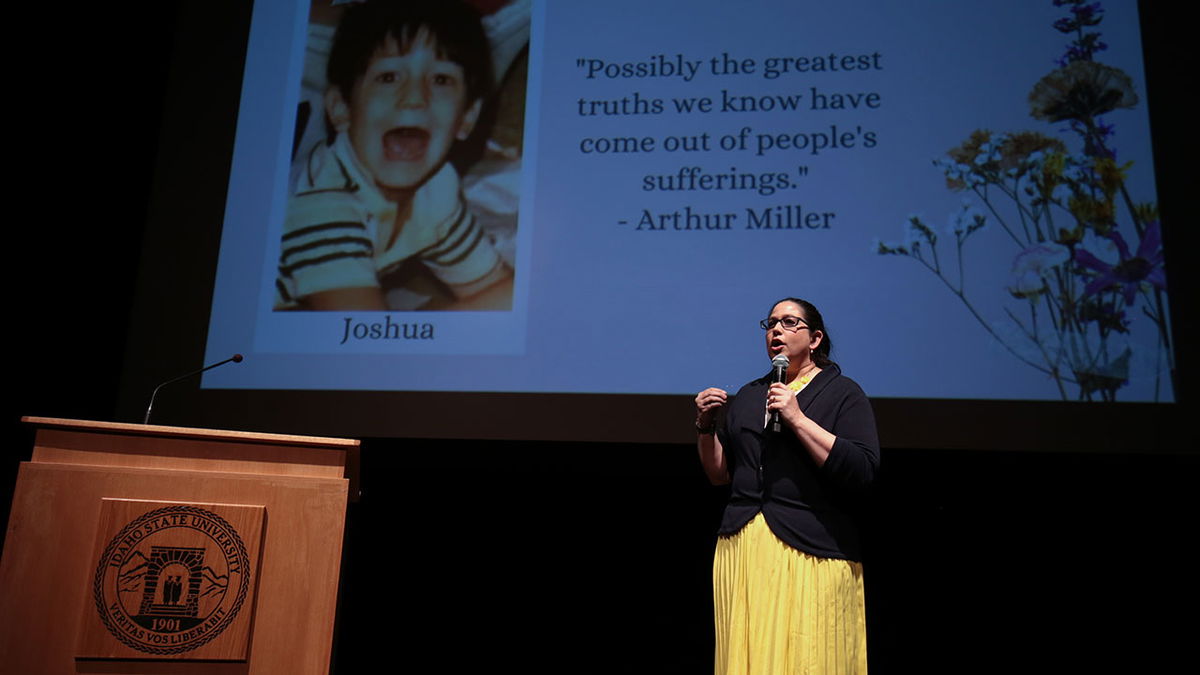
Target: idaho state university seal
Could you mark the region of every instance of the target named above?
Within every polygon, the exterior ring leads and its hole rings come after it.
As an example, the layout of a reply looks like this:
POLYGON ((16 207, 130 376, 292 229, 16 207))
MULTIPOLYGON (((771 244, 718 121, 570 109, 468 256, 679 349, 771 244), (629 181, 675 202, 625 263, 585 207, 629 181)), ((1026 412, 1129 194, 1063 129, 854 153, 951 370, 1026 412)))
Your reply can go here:
POLYGON ((190 651, 217 637, 235 618, 247 597, 252 569, 244 541, 232 525, 221 516, 198 506, 178 505, 155 509, 128 523, 105 547, 96 569, 94 587, 95 604, 105 628, 125 645, 147 654, 168 655, 190 651))

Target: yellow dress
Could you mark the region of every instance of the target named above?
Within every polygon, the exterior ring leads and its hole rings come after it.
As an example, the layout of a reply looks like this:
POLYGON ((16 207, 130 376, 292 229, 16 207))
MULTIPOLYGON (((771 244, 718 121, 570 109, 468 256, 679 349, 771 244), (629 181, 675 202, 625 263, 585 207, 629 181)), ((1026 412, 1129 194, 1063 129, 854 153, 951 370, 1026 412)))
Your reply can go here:
POLYGON ((774 536, 761 513, 735 535, 718 539, 713 571, 716 642, 715 675, 864 675, 867 671, 865 604, 861 562, 816 557, 791 548, 774 536))
MULTIPOLYGON (((718 539, 713 568, 714 612, 716 632, 715 675, 864 675, 867 671, 865 604, 861 562, 812 556, 786 545, 771 532, 761 512, 736 534, 718 539)), ((798 392, 808 380, 791 385, 798 392)))

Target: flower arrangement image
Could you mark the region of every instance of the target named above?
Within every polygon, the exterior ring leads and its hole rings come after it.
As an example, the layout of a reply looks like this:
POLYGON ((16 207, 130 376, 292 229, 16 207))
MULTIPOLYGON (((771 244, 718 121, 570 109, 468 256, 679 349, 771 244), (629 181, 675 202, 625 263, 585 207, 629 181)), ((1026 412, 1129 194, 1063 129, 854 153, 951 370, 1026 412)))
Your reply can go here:
POLYGON ((1071 39, 1056 68, 1034 83, 1028 97, 1030 117, 1043 124, 1040 130, 997 132, 980 128, 933 163, 943 173, 947 188, 963 196, 962 207, 952 214, 945 228, 936 228, 918 216, 908 216, 902 242, 873 242, 876 254, 907 257, 926 267, 1013 359, 1045 374, 1061 400, 1117 401, 1134 368, 1153 379, 1153 400, 1170 400, 1174 390, 1170 376, 1174 372, 1159 211, 1155 202, 1139 201, 1126 183, 1134 170, 1151 170, 1122 161, 1115 143, 1116 129, 1102 117, 1115 110, 1139 105, 1134 82, 1126 72, 1095 60, 1107 48, 1098 29, 1105 15, 1100 3, 1077 0, 1051 0, 1067 13, 1053 27, 1071 39), (1005 248, 994 253, 1011 264, 1008 286, 987 291, 1006 295, 1001 316, 985 316, 976 295, 985 291, 969 286, 970 268, 963 251, 978 241, 977 232, 999 227, 1005 248))

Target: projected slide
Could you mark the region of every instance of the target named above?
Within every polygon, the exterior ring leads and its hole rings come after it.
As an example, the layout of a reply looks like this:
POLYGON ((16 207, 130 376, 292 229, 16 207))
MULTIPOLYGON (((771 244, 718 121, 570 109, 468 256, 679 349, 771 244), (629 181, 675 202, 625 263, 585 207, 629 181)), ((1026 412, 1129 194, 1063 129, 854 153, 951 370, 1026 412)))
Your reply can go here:
POLYGON ((210 360, 244 352, 245 364, 205 375, 206 388, 422 391, 688 394, 711 385, 733 390, 770 368, 759 321, 782 296, 808 298, 824 313, 837 362, 874 397, 1060 400, 1172 401, 1170 319, 1135 2, 858 2, 659 0, 467 2, 473 13, 422 15, 409 3, 260 0, 255 3, 207 347, 210 360))

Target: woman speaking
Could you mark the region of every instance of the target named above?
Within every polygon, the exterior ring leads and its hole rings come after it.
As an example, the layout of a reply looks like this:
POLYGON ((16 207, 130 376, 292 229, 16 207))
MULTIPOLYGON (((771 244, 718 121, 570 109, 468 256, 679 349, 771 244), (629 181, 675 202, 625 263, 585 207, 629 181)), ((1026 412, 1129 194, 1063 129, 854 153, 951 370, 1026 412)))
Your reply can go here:
POLYGON ((861 388, 828 359, 831 343, 819 311, 807 301, 789 297, 775 304, 761 324, 775 373, 745 384, 734 398, 719 388, 707 388, 696 396, 699 455, 711 482, 730 485, 730 496, 721 522, 713 569, 717 675, 856 674, 866 673, 866 636, 860 536, 850 512, 872 482, 880 457, 873 410, 861 388))

